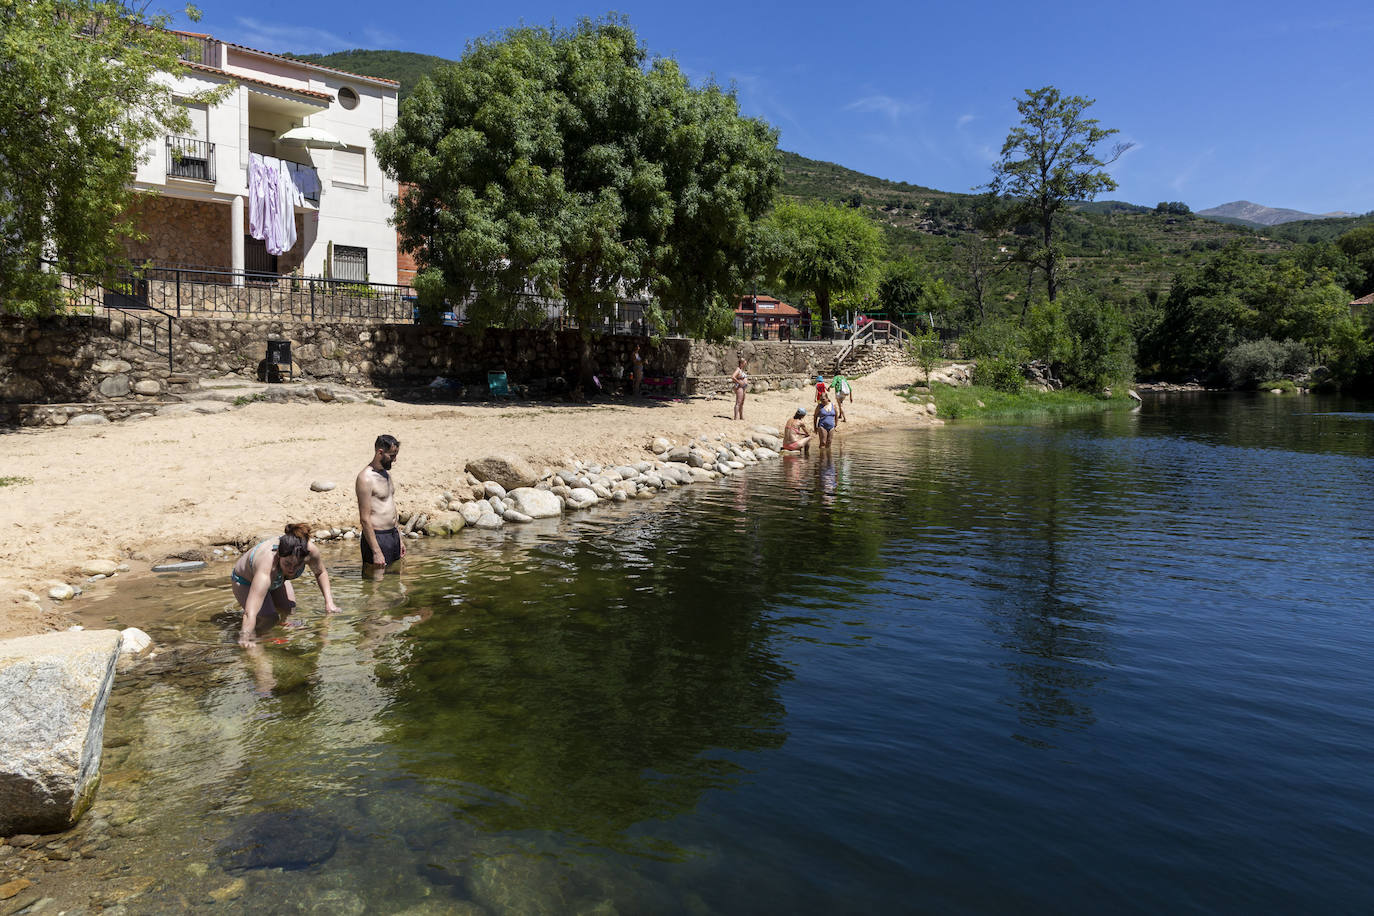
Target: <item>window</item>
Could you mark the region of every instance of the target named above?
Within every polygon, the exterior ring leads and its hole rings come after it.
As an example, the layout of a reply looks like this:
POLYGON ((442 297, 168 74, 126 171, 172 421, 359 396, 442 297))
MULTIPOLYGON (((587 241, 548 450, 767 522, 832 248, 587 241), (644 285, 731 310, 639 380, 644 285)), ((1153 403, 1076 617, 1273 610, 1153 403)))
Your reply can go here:
POLYGON ((190 120, 188 138, 203 141, 208 141, 208 109, 206 105, 196 105, 186 104, 185 107, 190 120))
POLYGON ((365 150, 360 147, 334 150, 332 163, 333 171, 332 180, 337 183, 361 186, 366 186, 366 157, 365 150))
POLYGON ((333 245, 332 274, 332 279, 363 283, 367 281, 368 274, 367 265, 367 248, 339 245, 333 245))
POLYGON ((359 96, 354 90, 348 87, 342 87, 338 92, 338 100, 341 106, 347 110, 352 110, 356 108, 359 103, 359 96))

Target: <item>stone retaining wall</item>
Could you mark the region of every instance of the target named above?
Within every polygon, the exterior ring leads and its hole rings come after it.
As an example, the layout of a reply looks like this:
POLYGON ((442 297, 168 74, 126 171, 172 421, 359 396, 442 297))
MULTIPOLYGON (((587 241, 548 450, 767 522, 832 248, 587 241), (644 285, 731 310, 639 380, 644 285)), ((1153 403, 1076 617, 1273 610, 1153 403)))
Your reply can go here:
MULTIPOLYGON (((557 390, 557 380, 576 381, 584 341, 578 331, 496 330, 475 331, 443 326, 178 319, 173 322, 173 362, 125 338, 127 319, 64 315, 40 320, 0 317, 0 411, 13 421, 16 404, 80 404, 118 420, 124 414, 109 407, 128 404, 130 413, 192 393, 201 377, 259 378, 268 339, 290 340, 296 378, 366 388, 397 390, 427 385, 437 377, 467 388, 485 389, 488 371, 505 370, 511 383, 531 386, 532 393, 557 390)), ((669 338, 656 344, 641 336, 592 336, 589 341, 591 362, 605 386, 623 386, 634 345, 642 347, 646 375, 680 379, 682 393, 716 394, 729 392, 728 377, 741 353, 749 359, 750 376, 772 388, 832 371, 836 345, 755 341, 712 343, 669 338)))
MULTIPOLYGON (((575 381, 584 344, 578 331, 492 330, 477 332, 459 328, 392 324, 373 325, 179 319, 174 322, 172 372, 166 358, 123 338, 120 320, 89 316, 65 316, 45 319, 0 318, 0 402, 43 404, 150 402, 191 392, 201 377, 258 377, 269 338, 290 340, 296 377, 357 387, 390 389, 426 385, 439 376, 461 385, 485 386, 488 371, 505 370, 511 383, 529 384, 558 377, 575 381)), ((641 345, 647 375, 684 378, 691 348, 689 340, 667 340, 655 345, 645 337, 593 336, 589 342, 591 363, 604 384, 614 384, 616 368, 627 373, 633 346, 641 345)))

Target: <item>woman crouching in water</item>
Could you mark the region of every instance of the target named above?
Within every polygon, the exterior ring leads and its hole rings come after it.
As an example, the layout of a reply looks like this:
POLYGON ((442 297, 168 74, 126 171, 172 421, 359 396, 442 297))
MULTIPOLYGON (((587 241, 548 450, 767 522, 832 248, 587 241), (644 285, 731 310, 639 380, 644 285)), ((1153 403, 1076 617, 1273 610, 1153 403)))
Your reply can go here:
POLYGON ((294 592, 290 581, 300 576, 307 564, 315 576, 329 613, 339 611, 333 601, 328 576, 317 546, 310 541, 308 525, 297 523, 287 525, 283 535, 260 542, 238 559, 231 574, 233 594, 243 609, 242 625, 238 643, 246 648, 256 644, 256 629, 260 617, 270 620, 269 625, 282 622, 295 606, 294 592))

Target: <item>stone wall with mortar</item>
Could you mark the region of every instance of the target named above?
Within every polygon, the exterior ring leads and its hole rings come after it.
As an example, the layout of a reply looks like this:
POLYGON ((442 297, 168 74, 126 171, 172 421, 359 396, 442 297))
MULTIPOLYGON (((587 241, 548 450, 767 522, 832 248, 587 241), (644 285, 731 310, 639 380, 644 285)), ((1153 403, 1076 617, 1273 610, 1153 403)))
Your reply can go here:
MULTIPOLYGON (((552 391, 554 379, 576 380, 583 344, 579 333, 489 329, 480 333, 444 326, 329 324, 181 319, 174 321, 172 369, 165 358, 124 338, 124 321, 92 316, 67 316, 44 319, 0 318, 0 403, 93 403, 151 402, 191 393, 201 377, 258 377, 268 338, 290 340, 296 377, 367 388, 398 389, 427 385, 438 376, 456 385, 485 387, 489 370, 506 370, 510 382, 552 391)), ((592 370, 608 385, 616 384, 617 369, 625 377, 636 342, 642 347, 647 375, 684 377, 692 344, 683 340, 666 340, 656 345, 642 337, 606 336, 590 338, 592 370)))
MULTIPOLYGON (((131 262, 137 264, 147 261, 162 265, 175 265, 228 271, 232 269, 231 204, 170 197, 150 193, 141 195, 130 211, 145 238, 127 240, 123 246, 131 262)), ((305 214, 296 214, 298 244, 278 258, 277 267, 279 273, 288 274, 303 262, 305 214)), ((244 225, 248 226, 246 212, 244 225)))
MULTIPOLYGON (((200 377, 258 378, 268 338, 290 340, 297 378, 384 390, 421 387, 439 377, 474 394, 485 389, 488 370, 505 370, 511 383, 530 386, 532 394, 559 391, 558 379, 576 380, 583 341, 576 331, 483 330, 396 324, 343 324, 266 321, 231 321, 185 318, 174 321, 172 363, 128 339, 131 322, 121 317, 70 316, 44 319, 0 318, 0 402, 12 404, 154 405, 193 393, 200 377)), ((630 336, 599 336, 589 340, 593 370, 607 386, 623 385, 634 345, 642 346, 646 375, 673 377, 684 394, 718 394, 730 391, 728 379, 740 354, 749 359, 749 371, 756 390, 783 388, 832 370, 835 345, 753 341, 717 343, 671 339, 658 342, 630 336)), ((875 361, 875 354, 863 354, 863 363, 875 361)))

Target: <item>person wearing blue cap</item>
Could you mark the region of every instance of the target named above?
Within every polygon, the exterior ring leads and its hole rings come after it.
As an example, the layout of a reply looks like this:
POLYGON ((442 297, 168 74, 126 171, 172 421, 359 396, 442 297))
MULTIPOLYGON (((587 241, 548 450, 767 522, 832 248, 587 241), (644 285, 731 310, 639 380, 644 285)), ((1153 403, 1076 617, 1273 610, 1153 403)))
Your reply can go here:
POLYGON ((792 418, 787 421, 784 428, 784 435, 783 452, 801 452, 809 455, 809 445, 811 436, 805 432, 804 419, 807 412, 804 407, 798 407, 792 418))

